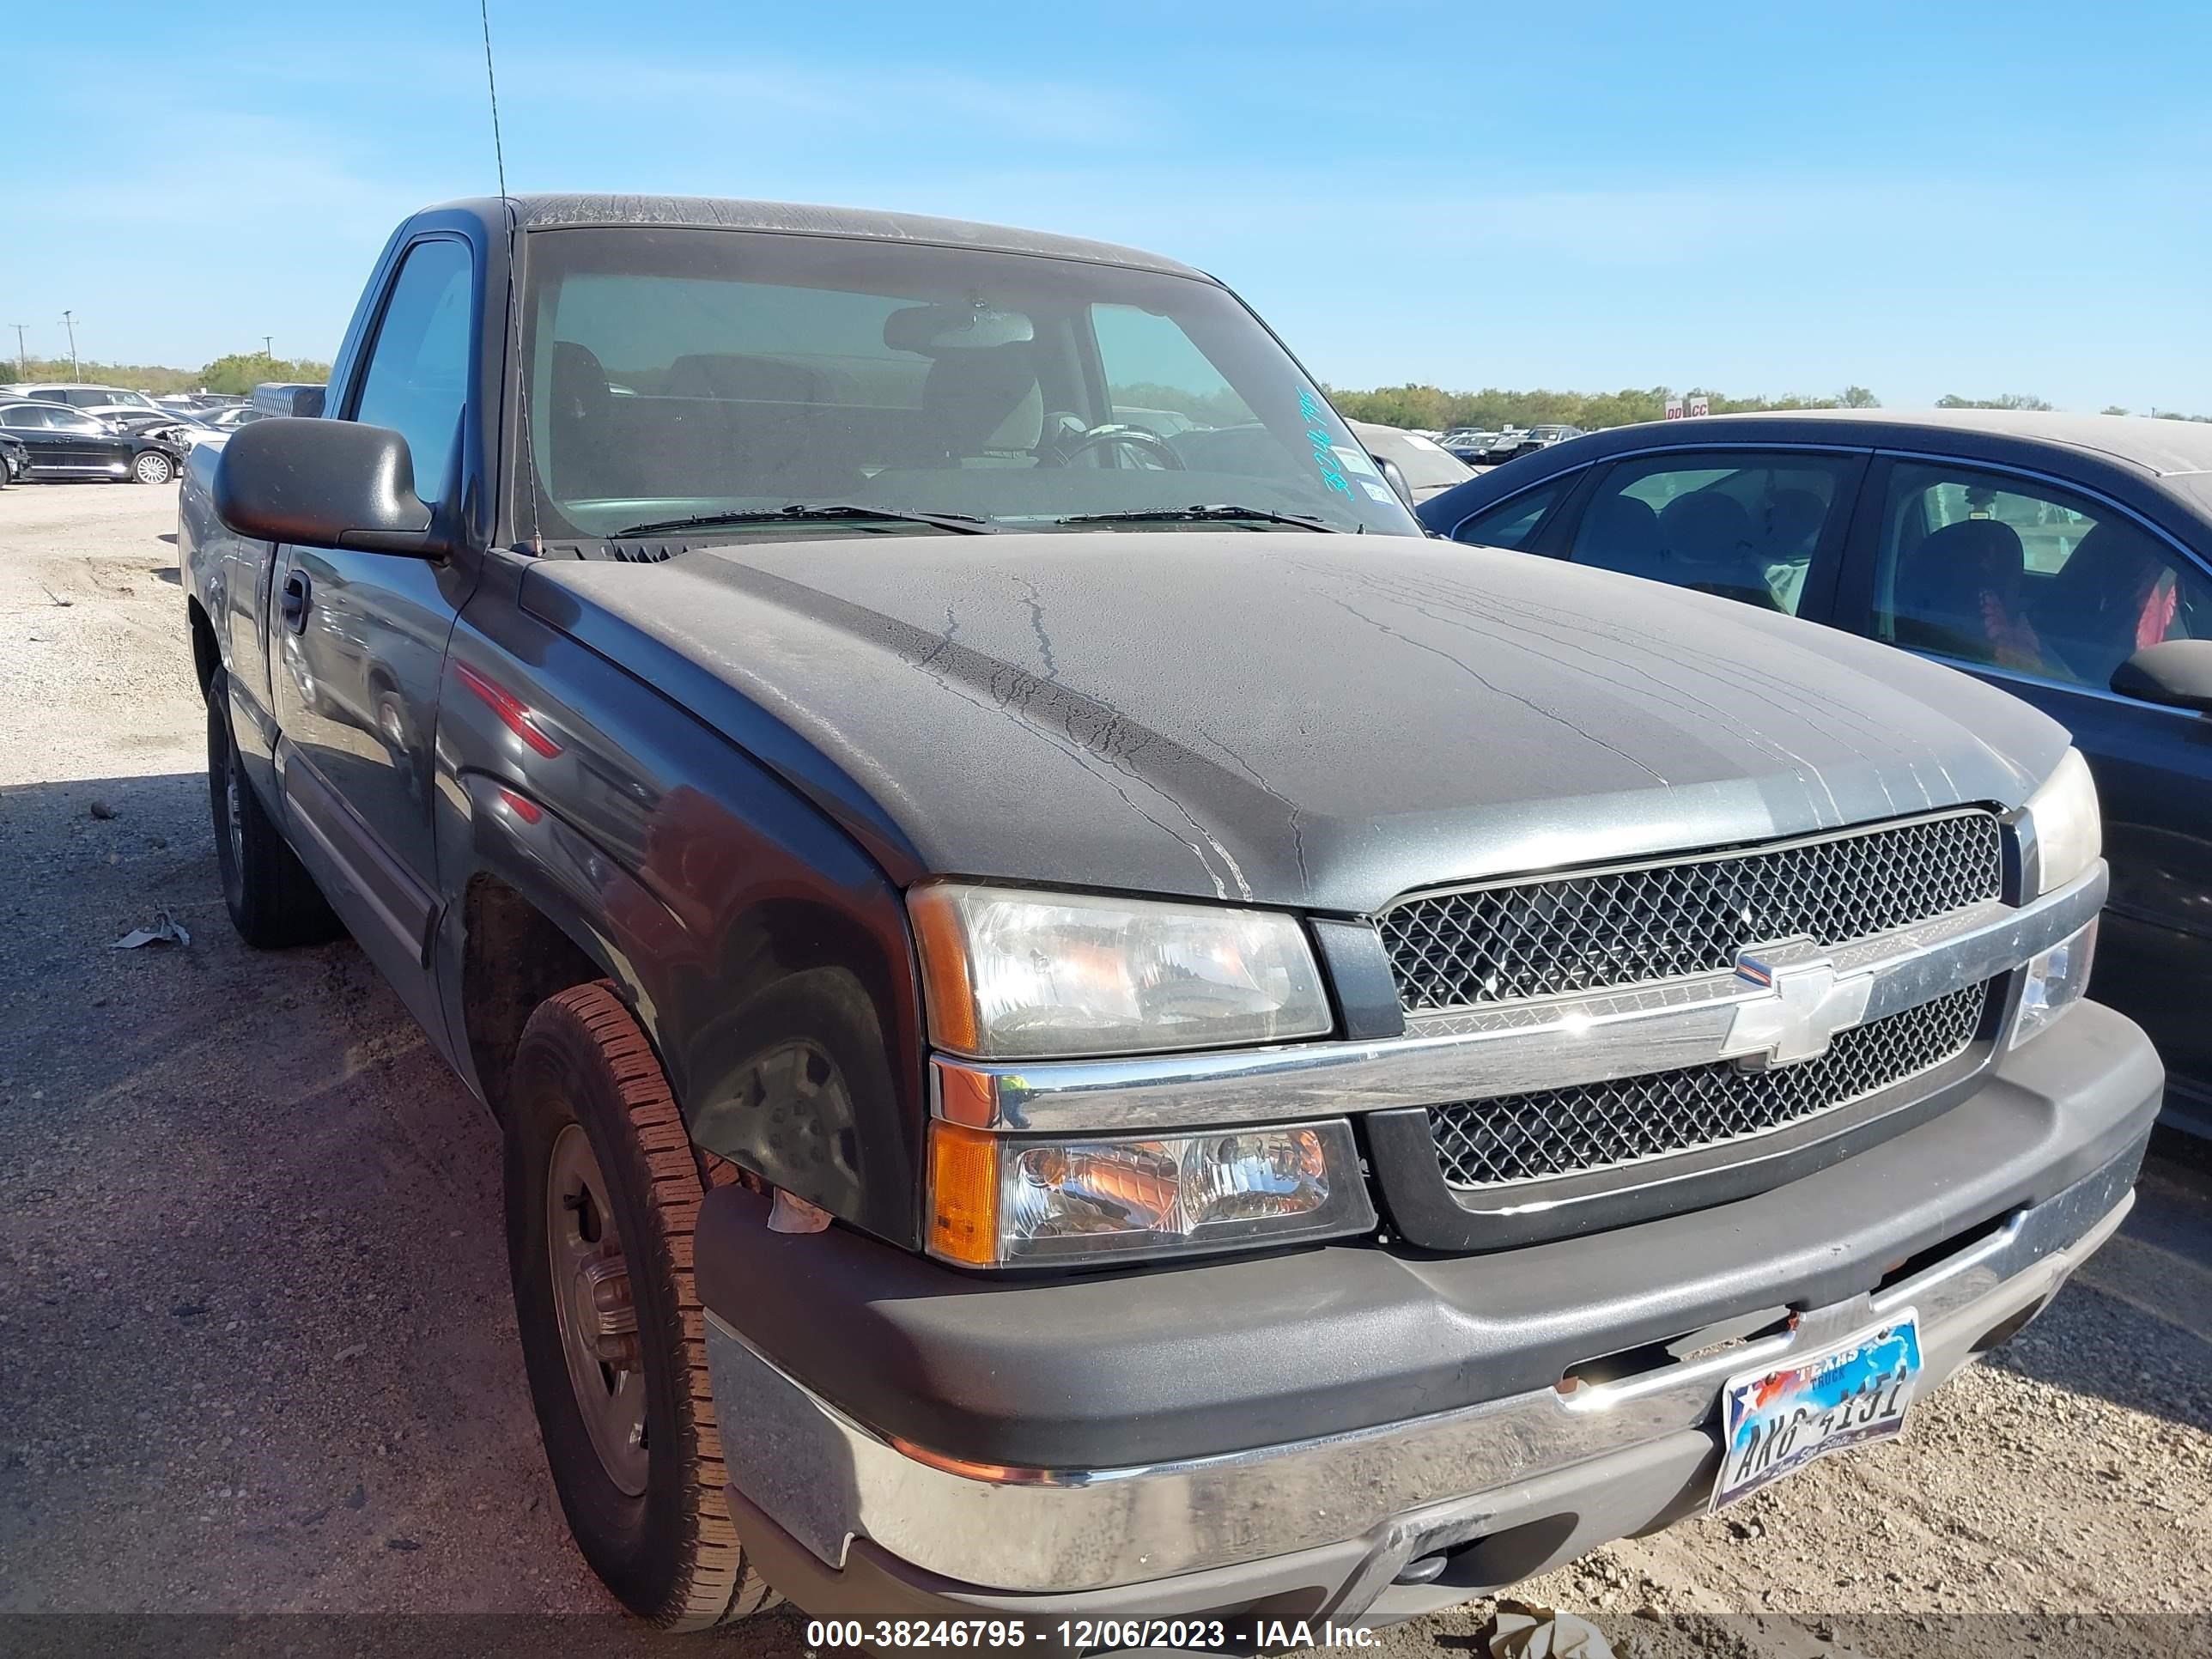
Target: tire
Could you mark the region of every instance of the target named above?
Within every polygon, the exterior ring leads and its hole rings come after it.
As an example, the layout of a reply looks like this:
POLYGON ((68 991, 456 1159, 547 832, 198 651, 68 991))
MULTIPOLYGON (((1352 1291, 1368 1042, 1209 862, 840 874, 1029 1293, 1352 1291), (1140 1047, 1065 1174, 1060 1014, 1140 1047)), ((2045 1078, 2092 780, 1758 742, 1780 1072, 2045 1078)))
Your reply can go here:
POLYGON ((628 1608, 664 1629, 692 1630, 742 1619, 781 1600, 749 1563, 726 1510, 725 1464, 714 1412, 690 1250, 702 1188, 689 1134, 650 1044, 608 981, 574 987, 541 1003, 524 1029, 511 1076, 506 1120, 505 1188, 510 1264, 521 1348, 552 1477, 572 1534, 588 1564, 628 1608))
POLYGON ((175 465, 166 453, 155 450, 145 450, 138 453, 133 459, 131 475, 136 482, 145 484, 160 485, 173 482, 176 476, 175 465))
POLYGON ((224 902, 237 933, 250 947, 268 949, 325 941, 343 933, 343 927, 250 786, 231 738, 225 680, 217 673, 208 692, 208 762, 210 809, 224 902))

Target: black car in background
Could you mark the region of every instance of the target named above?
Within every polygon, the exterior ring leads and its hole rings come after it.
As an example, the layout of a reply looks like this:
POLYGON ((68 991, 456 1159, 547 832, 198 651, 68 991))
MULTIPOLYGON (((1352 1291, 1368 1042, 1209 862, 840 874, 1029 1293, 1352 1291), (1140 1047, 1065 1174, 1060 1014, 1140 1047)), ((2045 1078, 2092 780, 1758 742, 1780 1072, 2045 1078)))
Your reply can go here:
MULTIPOLYGON (((2204 1017, 2212 974, 2212 427, 2145 418, 1981 411, 1905 414, 1875 410, 1729 416, 1620 428, 1565 442, 1422 502, 1418 514, 1434 533, 1640 575, 1836 626, 1960 667, 2035 704, 2070 728, 2097 779, 2112 872, 2093 990, 2148 1029, 2170 1070, 2166 1120, 2212 1137, 2212 1023, 2204 1017)), ((1747 672, 1741 693, 1748 704, 1771 693, 1747 672)), ((1685 720, 1729 720, 1730 709, 1684 709, 1685 720)))
POLYGON ((1478 467, 1488 464, 1488 451, 1499 434, 1492 430, 1462 428, 1448 433, 1437 441, 1451 455, 1470 467, 1478 467))
POLYGON ((151 430, 132 434, 62 404, 26 399, 0 404, 0 434, 18 442, 26 455, 25 479, 44 482, 131 480, 150 485, 171 483, 181 469, 185 447, 151 430))

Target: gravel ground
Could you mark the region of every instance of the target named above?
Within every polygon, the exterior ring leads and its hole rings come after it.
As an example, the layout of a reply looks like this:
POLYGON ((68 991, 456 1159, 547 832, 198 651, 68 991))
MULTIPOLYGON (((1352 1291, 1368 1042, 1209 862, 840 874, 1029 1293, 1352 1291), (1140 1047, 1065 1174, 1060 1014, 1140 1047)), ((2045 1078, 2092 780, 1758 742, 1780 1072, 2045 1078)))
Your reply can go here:
MULTIPOLYGON (((547 1477, 514 1342, 498 1212, 495 1134, 349 944, 270 956, 246 952, 222 915, 204 794, 204 720, 191 683, 173 542, 173 489, 49 485, 0 491, 0 1613, 432 1614, 401 1645, 563 1651, 666 1650, 613 1615, 568 1540, 547 1477), (191 933, 190 946, 114 951, 109 943, 164 909, 191 933), (435 1623, 435 1615, 600 1614, 544 1626, 435 1623)), ((1626 1653, 2064 1652, 2094 1636, 2068 1618, 2131 1615, 2104 1639, 2122 1654, 2212 1651, 2212 1196, 2198 1170, 2154 1163, 2127 1228, 2025 1337, 1920 1407, 1905 1440, 1831 1461, 1721 1516, 1602 1550, 1519 1593, 1589 1618, 1626 1653)), ((1479 1651, 1492 1609, 1480 1603, 1387 1634, 1391 1656, 1479 1651)), ((0 1646, 39 1629, 74 1654, 127 1648, 131 1628, 0 1625, 0 1646)), ((716 1645, 730 1656, 798 1653, 802 1626, 785 1616, 716 1645)), ((319 1626, 287 1626, 297 1650, 319 1626)))

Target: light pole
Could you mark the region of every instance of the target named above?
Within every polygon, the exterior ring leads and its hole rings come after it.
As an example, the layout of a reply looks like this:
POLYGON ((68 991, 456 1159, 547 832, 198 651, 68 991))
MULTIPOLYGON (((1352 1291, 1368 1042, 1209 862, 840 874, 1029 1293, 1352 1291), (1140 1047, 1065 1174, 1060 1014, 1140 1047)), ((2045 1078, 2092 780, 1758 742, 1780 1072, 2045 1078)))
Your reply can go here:
POLYGON ((72 370, 72 382, 82 380, 74 335, 73 311, 64 310, 64 320, 68 330, 72 370))
POLYGON ((269 335, 263 336, 264 343, 264 359, 273 362, 273 337, 269 335))
POLYGON ((19 375, 25 380, 28 380, 27 360, 24 342, 24 334, 27 325, 17 323, 10 325, 18 334, 18 358, 19 375))

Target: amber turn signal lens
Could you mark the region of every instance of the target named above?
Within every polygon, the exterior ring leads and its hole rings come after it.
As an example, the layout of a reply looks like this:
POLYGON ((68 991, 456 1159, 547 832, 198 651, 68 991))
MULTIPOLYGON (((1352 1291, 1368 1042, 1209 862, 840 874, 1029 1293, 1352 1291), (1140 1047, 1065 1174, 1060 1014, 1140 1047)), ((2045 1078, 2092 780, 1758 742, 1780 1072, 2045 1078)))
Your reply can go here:
POLYGON ((969 976, 964 927, 955 896, 942 887, 922 886, 909 891, 908 904, 921 961, 926 1011, 933 1036, 938 1044, 962 1053, 976 1053, 977 1029, 975 997, 969 976))
POLYGON ((995 1137, 940 1120, 930 1123, 930 1231, 932 1249, 945 1259, 981 1266, 994 1263, 999 1253, 997 1142, 995 1137))

